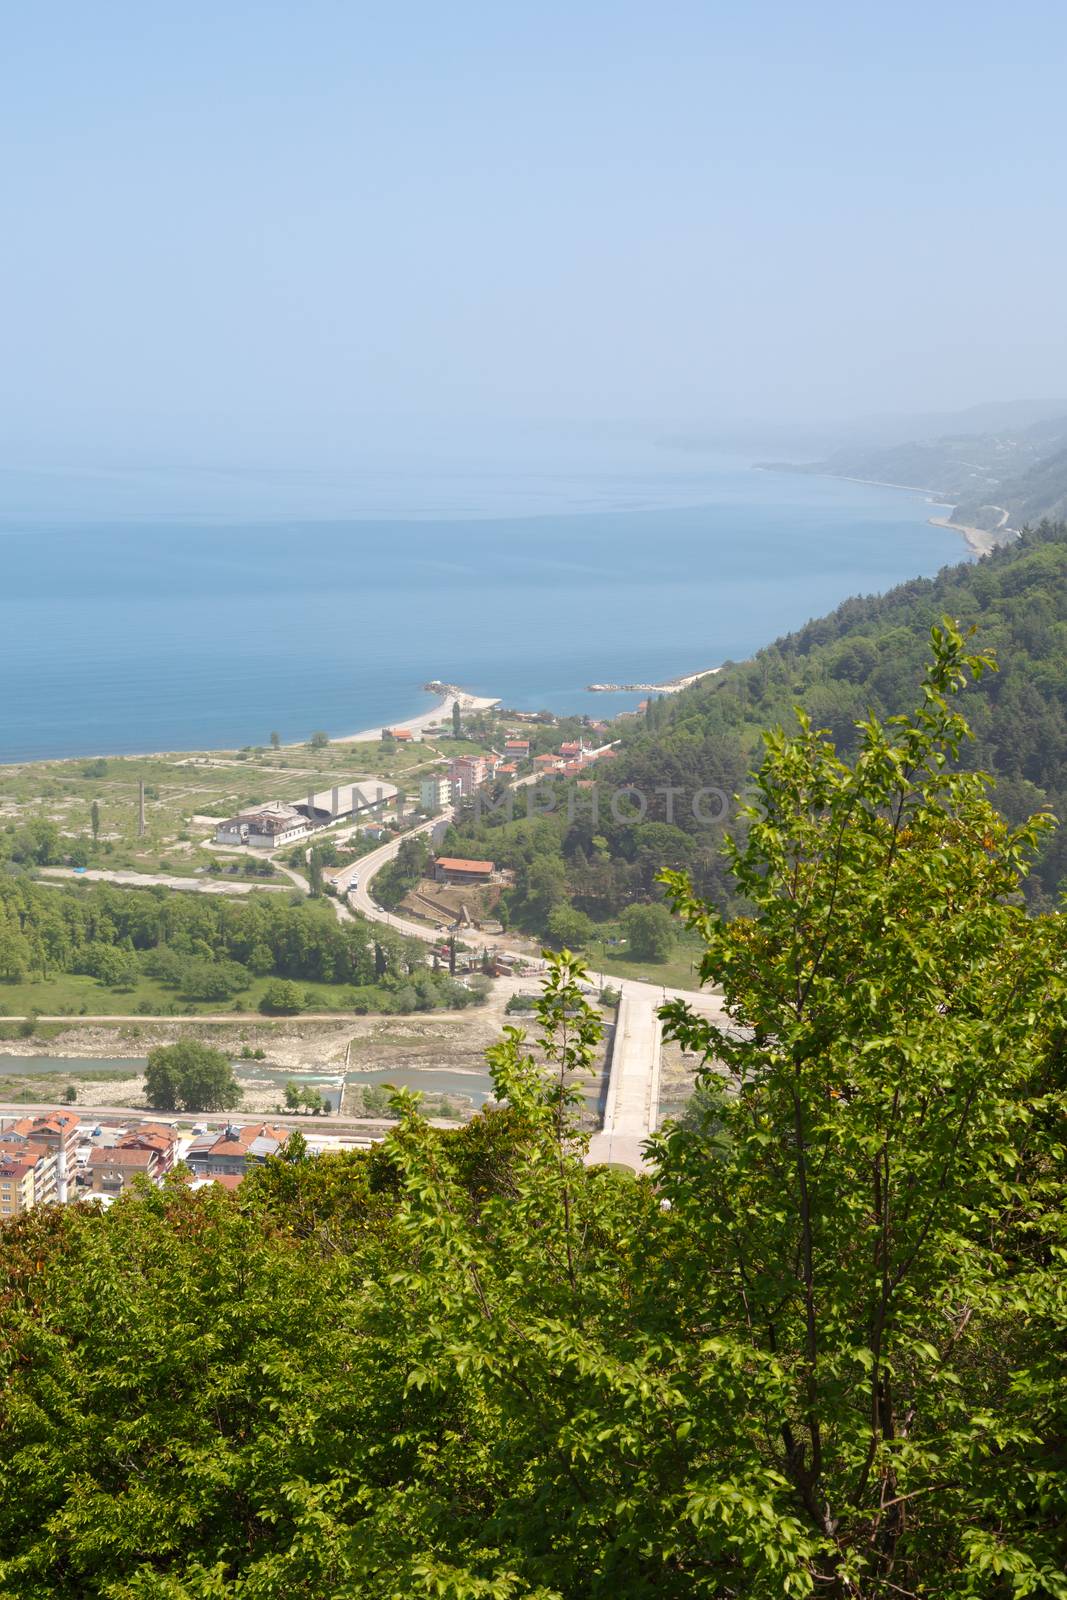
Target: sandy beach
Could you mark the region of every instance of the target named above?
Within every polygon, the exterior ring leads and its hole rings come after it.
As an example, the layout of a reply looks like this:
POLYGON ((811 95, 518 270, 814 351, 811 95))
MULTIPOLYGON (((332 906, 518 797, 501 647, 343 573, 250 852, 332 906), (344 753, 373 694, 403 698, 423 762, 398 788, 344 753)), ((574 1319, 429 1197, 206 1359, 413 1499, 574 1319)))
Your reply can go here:
POLYGON ((458 701, 462 712, 475 712, 487 710, 500 704, 499 698, 481 697, 473 695, 453 686, 447 686, 444 695, 436 701, 433 707, 424 713, 354 733, 333 738, 330 743, 340 744, 377 741, 383 737, 384 727, 408 729, 413 732, 423 732, 430 726, 448 719, 451 715, 454 702, 458 701))
POLYGON ((1003 528, 994 531, 986 530, 952 521, 950 517, 929 517, 930 525, 942 527, 961 534, 966 544, 973 554, 980 557, 989 554, 998 547, 1008 542, 1003 528))

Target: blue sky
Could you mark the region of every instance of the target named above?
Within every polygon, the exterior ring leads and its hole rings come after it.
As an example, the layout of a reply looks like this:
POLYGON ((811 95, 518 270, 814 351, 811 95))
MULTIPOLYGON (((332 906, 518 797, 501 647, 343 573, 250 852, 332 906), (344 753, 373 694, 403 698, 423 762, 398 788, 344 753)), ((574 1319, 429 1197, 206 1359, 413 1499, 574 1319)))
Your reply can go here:
POLYGON ((38 1, 6 10, 0 76, 0 292, 3 308, 0 462, 183 460, 316 466, 369 444, 399 451, 411 443, 554 425, 627 432, 716 425, 725 418, 817 418, 1067 392, 1067 329, 1061 288, 1067 251, 1066 7, 1061 4, 674 3, 326 3, 38 1))

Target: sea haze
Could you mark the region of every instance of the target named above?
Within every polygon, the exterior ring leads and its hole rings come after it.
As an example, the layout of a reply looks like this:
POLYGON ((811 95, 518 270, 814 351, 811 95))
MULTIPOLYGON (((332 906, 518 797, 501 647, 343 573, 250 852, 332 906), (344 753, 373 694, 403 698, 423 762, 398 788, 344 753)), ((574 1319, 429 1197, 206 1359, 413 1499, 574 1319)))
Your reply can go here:
POLYGON ((88 493, 57 503, 54 480, 0 475, 0 569, 4 589, 0 641, 0 761, 265 743, 273 729, 293 741, 320 727, 337 735, 425 710, 424 681, 443 678, 518 708, 606 714, 634 705, 638 696, 587 694, 587 683, 659 681, 741 657, 853 594, 878 591, 966 556, 960 537, 927 524, 932 509, 921 495, 838 481, 765 473, 726 461, 694 472, 589 478, 529 475, 513 482, 447 478, 392 502, 382 486, 359 502, 375 509, 363 516, 290 513, 284 495, 261 495, 254 514, 237 515, 246 501, 174 491, 181 474, 140 488, 109 513, 88 493))

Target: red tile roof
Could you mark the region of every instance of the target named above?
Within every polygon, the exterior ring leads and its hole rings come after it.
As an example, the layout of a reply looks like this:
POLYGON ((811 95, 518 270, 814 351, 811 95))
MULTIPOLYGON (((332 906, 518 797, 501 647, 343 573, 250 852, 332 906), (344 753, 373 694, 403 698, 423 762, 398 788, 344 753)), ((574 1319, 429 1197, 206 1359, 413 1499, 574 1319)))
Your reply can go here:
POLYGON ((77 1125, 79 1118, 71 1113, 57 1112, 46 1115, 27 1116, 15 1123, 9 1132, 22 1136, 27 1136, 33 1132, 62 1134, 70 1131, 72 1127, 77 1125))
POLYGON ((0 1176, 9 1179, 20 1181, 29 1173, 33 1171, 35 1163, 11 1157, 0 1159, 0 1176))
POLYGON ((470 860, 459 858, 443 858, 437 858, 435 865, 445 871, 474 872, 487 875, 493 871, 494 865, 493 861, 477 860, 470 860))
POLYGON ((234 1128, 234 1137, 228 1137, 224 1130, 210 1147, 208 1154, 213 1156, 246 1155, 250 1146, 259 1137, 272 1138, 283 1143, 289 1138, 289 1129, 264 1123, 239 1125, 234 1128))
POLYGON ((115 1148, 135 1148, 150 1149, 162 1153, 171 1149, 176 1143, 176 1137, 165 1130, 151 1128, 130 1130, 121 1137, 115 1148))
POLYGON ((152 1164, 156 1154, 155 1150, 125 1147, 120 1145, 113 1148, 98 1148, 91 1151, 89 1158, 89 1167, 99 1167, 114 1166, 132 1169, 143 1168, 147 1170, 152 1164))

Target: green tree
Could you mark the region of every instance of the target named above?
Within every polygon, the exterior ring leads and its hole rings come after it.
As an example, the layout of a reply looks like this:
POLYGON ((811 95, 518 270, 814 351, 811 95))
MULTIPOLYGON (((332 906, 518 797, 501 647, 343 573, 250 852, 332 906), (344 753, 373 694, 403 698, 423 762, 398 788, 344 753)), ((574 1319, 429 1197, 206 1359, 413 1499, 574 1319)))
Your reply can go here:
POLYGON ((552 911, 566 903, 568 891, 566 869, 562 860, 553 855, 539 854, 530 862, 525 875, 525 895, 524 914, 531 926, 537 929, 546 929, 552 911))
POLYGON ((452 721, 452 734, 454 739, 460 740, 463 734, 461 705, 458 699, 454 699, 452 705, 452 709, 451 713, 452 721))
POLYGON ((70 1105, 76 1103, 77 1099, 77 1090, 74 1084, 69 1084, 65 1086, 62 1099, 64 1103, 70 1105))
POLYGON ((291 1079, 285 1085, 285 1102, 287 1109, 295 1111, 307 1110, 316 1115, 326 1108, 326 1102, 321 1092, 317 1087, 309 1085, 301 1085, 291 1079))
POLYGON ((682 1252, 670 1270, 691 1274, 686 1297, 715 1327, 716 1362, 748 1375, 733 1393, 734 1416, 750 1420, 749 1446, 732 1426, 734 1478, 701 1493, 699 1519, 719 1527, 735 1491, 767 1497, 745 1514, 753 1550, 764 1542, 816 1592, 836 1595, 1062 1593, 1064 1478, 1051 1476, 1058 1403, 1052 1403, 1048 1338, 1060 1314, 1050 1271, 1053 1219, 1063 1201, 1063 1166, 1055 1129, 1064 1112, 1062 925, 1027 919, 1017 891, 1047 818, 1010 829, 990 807, 981 775, 953 770, 967 729, 952 697, 989 668, 948 621, 933 633, 935 656, 917 715, 862 724, 859 754, 850 767, 803 716, 798 738, 770 735, 744 844, 732 847, 733 870, 754 914, 729 923, 693 896, 683 876, 667 875, 674 904, 708 944, 701 977, 722 984, 729 1031, 677 1004, 667 1009, 671 1033, 737 1087, 717 1103, 725 1142, 719 1160, 699 1159, 700 1136, 683 1127, 659 1142, 660 1180, 682 1252))
POLYGON ((248 986, 250 980, 248 970, 237 962, 224 960, 192 960, 181 964, 180 988, 188 999, 211 1002, 226 1001, 248 986))
POLYGON ((29 967, 29 953, 24 940, 14 929, 5 929, 0 926, 0 977, 12 981, 18 981, 24 977, 29 967))
POLYGON ((637 959, 658 962, 666 960, 670 954, 676 935, 676 927, 668 909, 660 903, 630 905, 623 914, 622 921, 628 942, 629 953, 637 959))
POLYGON ((231 1109, 240 1103, 242 1092, 234 1076, 228 1056, 193 1039, 183 1039, 172 1045, 157 1047, 149 1051, 145 1077, 145 1091, 149 1104, 158 1110, 199 1112, 231 1109))
POLYGON ((279 979, 268 984, 260 1001, 259 1008, 262 1012, 269 1014, 296 1014, 305 1008, 304 992, 295 981, 279 979))
POLYGON ((91 804, 90 813, 91 828, 94 845, 98 841, 100 829, 100 808, 98 800, 94 799, 91 804))
POLYGON ((309 854, 308 863, 308 875, 309 893, 312 898, 320 898, 323 893, 323 859, 321 851, 316 847, 312 847, 309 854))
POLYGON ((981 779, 954 764, 962 727, 951 696, 973 669, 955 629, 942 629, 919 713, 885 725, 868 719, 852 764, 809 727, 771 740, 732 859, 749 913, 728 923, 675 874, 669 892, 706 945, 704 977, 721 985, 729 1027, 672 1006, 667 1028, 705 1060, 697 1105, 649 1147, 646 1175, 590 1163, 580 1093, 599 1052, 599 1020, 583 1003, 584 963, 554 957, 535 1010, 535 1039, 510 1026, 489 1057, 497 1105, 454 1134, 429 1125, 414 1095, 374 1089, 396 1123, 373 1152, 265 1162, 234 1195, 173 1181, 110 1207, 43 1207, 0 1228, 5 1448, 0 1454, 0 1588, 57 1600, 440 1596, 455 1600, 809 1600, 1023 1600, 1067 1592, 1063 1255, 1067 949, 1061 918, 1027 919, 1019 886, 1038 828, 1010 829, 988 806, 981 779))
POLYGON ((280 748, 281 742, 280 734, 276 731, 272 731, 270 734, 270 744, 272 749, 276 751, 280 748))
POLYGON ((130 989, 136 984, 141 972, 139 963, 133 952, 110 944, 95 942, 86 947, 80 963, 81 970, 94 977, 107 986, 119 990, 130 989))
POLYGON ((310 748, 315 749, 324 749, 329 745, 330 741, 328 733, 323 730, 317 730, 312 733, 308 742, 310 748))
POLYGON ((551 942, 560 948, 580 949, 594 937, 595 927, 590 918, 585 914, 568 905, 559 905, 548 916, 546 932, 551 942))

